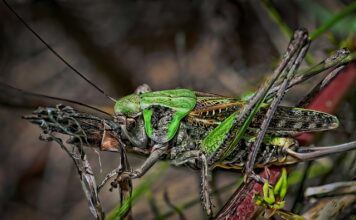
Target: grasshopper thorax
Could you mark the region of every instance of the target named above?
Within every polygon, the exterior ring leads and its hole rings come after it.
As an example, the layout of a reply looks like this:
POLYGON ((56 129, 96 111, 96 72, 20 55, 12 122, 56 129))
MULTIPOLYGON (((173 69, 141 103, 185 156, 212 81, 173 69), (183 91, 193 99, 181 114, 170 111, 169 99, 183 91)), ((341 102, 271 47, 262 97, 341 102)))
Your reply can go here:
POLYGON ((130 117, 132 117, 140 113, 141 112, 140 103, 140 96, 136 94, 132 94, 121 98, 117 101, 116 102, 114 107, 114 111, 116 115, 122 115, 130 117))

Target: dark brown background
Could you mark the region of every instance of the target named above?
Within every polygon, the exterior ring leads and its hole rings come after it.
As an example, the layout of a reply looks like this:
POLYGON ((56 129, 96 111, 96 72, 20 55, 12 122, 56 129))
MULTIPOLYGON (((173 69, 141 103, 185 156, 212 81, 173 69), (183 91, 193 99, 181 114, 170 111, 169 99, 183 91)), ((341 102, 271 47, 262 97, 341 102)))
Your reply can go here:
MULTIPOLYGON (((10 3, 21 16, 59 53, 69 62, 112 96, 118 97, 131 93, 140 84, 147 83, 155 90, 182 87, 225 95, 238 95, 259 85, 278 62, 279 56, 284 50, 288 41, 258 1, 204 1, 200 0, 136 1, 32 1, 23 0, 10 3)), ((85 219, 92 218, 71 160, 56 145, 38 141, 39 129, 19 117, 28 114, 39 105, 54 105, 51 101, 34 99, 10 92, 3 88, 0 111, 0 219, 85 219)), ((97 106, 109 106, 113 104, 75 74, 59 60, 38 40, 1 3, 0 10, 0 81, 28 91, 76 100, 97 106)), ((154 182, 151 192, 141 196, 133 209, 134 219, 152 219, 158 213, 163 214, 171 210, 163 199, 163 191, 168 191, 170 200, 177 205, 199 198, 199 183, 197 173, 188 169, 171 167, 154 182)), ((322 9, 334 13, 352 1, 272 1, 285 22, 293 29, 303 27, 313 30, 329 17, 322 9)), ((355 28, 349 23, 340 25, 314 42, 311 47, 311 54, 317 61, 327 57, 328 52, 337 49, 355 28)), ((340 109, 339 116, 343 125, 336 131, 326 133, 320 144, 340 143, 355 139, 355 129, 354 101, 348 100, 340 109)), ((111 153, 100 153, 103 172, 99 169, 97 153, 88 149, 99 178, 117 165, 118 155, 111 153)), ((316 184, 351 178, 355 173, 355 164, 352 169, 342 170, 343 164, 338 164, 338 176, 332 173, 323 179, 311 180, 316 184)), ((240 177, 236 172, 217 170, 214 180, 217 189, 236 180, 240 177)), ((309 82, 296 88, 288 95, 286 103, 291 105, 310 89, 313 83, 309 82)), ((100 195, 107 211, 117 203, 117 194, 106 190, 100 195)), ((205 219, 198 202, 183 212, 188 219, 205 219)), ((231 189, 213 198, 217 211, 235 189, 231 189)), ((131 166, 136 167, 144 160, 130 156, 131 166)), ((291 189, 289 204, 295 198, 291 189)), ((355 157, 354 152, 348 154, 353 162, 355 157)), ((146 179, 145 178, 133 181, 135 185, 146 179)), ((177 215, 172 215, 169 219, 178 219, 177 215)))

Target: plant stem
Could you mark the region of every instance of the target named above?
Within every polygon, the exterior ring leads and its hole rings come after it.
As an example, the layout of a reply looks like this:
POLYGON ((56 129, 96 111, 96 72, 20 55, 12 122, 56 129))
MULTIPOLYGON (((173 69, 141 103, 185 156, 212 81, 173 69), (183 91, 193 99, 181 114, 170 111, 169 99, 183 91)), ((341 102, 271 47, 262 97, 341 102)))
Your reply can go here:
POLYGON ((354 2, 340 11, 335 14, 337 15, 334 16, 329 20, 323 24, 318 28, 311 33, 309 38, 311 39, 309 40, 313 40, 317 38, 322 34, 328 30, 336 24, 341 20, 351 14, 356 11, 356 2, 354 2))

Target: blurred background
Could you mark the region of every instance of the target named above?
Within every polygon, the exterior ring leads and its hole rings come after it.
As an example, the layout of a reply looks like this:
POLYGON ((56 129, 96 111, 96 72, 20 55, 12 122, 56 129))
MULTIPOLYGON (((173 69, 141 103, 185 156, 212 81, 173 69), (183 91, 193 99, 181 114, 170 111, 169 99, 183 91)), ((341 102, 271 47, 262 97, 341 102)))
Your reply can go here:
MULTIPOLYGON (((330 19, 338 12, 351 4, 352 0, 288 1, 191 0, 141 1, 38 1, 19 0, 9 2, 21 17, 60 54, 70 63, 113 97, 117 98, 133 92, 137 86, 147 82, 153 90, 176 88, 186 88, 229 96, 235 96, 247 91, 254 91, 278 63, 280 55, 285 49, 289 40, 288 32, 302 26, 312 31, 330 19)), ((0 108, 0 219, 92 219, 87 203, 71 159, 55 144, 42 142, 37 138, 41 132, 39 128, 21 119, 21 115, 28 115, 39 106, 52 106, 59 103, 48 100, 29 97, 1 85, 0 108)), ((32 92, 75 100, 95 106, 110 108, 113 104, 56 58, 1 2, 0 14, 0 82, 32 92)), ((170 167, 166 170, 159 164, 144 177, 133 181, 135 187, 145 181, 155 172, 159 174, 133 205, 133 219, 180 219, 170 204, 181 207, 183 215, 188 219, 206 219, 199 201, 199 173, 190 169, 170 167)), ((355 50, 356 19, 355 14, 339 21, 312 43, 308 60, 302 65, 303 69, 325 58, 337 49, 345 46, 355 50)), ((314 162, 316 169, 304 185, 316 185, 355 178, 355 151, 314 162)), ((356 140, 356 97, 348 95, 336 113, 342 124, 337 130, 323 133, 314 145, 328 145, 356 140)), ((214 170, 213 188, 219 192, 213 196, 215 212, 220 209, 237 187, 240 177, 237 171, 214 170)), ((100 151, 101 167, 97 152, 87 149, 98 180, 117 166, 118 154, 100 151)), ((292 173, 294 184, 288 193, 287 208, 299 213, 308 208, 308 203, 296 195, 305 164, 299 164, 292 173)), ((284 104, 293 105, 315 85, 315 81, 311 80, 298 86, 288 93, 284 104)), ((112 210, 118 202, 118 193, 104 189, 99 195, 106 211, 112 210)), ((143 158, 130 156, 130 165, 135 168, 143 162, 143 158)), ((348 94, 356 94, 354 89, 348 94)), ((350 210, 346 216, 351 217, 350 210)))

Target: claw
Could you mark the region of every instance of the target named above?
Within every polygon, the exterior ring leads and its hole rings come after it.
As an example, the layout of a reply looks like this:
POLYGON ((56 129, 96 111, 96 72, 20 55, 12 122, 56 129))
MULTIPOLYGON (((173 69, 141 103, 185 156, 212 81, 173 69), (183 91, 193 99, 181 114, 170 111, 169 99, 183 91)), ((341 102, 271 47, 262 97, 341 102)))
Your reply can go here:
POLYGON ((115 180, 110 183, 111 185, 110 189, 108 190, 112 191, 113 189, 118 187, 118 183, 129 179, 133 179, 137 177, 138 176, 138 172, 134 171, 130 172, 124 172, 118 175, 115 179, 115 180))
POLYGON ((268 180, 267 180, 256 174, 252 171, 252 172, 245 173, 244 178, 245 183, 249 182, 249 181, 253 180, 259 183, 264 184, 267 182, 268 184, 268 180))

